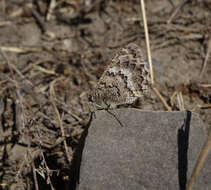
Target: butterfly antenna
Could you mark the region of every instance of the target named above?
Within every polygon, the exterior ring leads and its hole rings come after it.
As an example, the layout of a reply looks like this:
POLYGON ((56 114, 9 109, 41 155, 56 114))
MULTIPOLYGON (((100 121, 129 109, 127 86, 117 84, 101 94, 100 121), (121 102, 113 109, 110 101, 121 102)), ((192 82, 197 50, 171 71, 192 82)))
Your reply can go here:
POLYGON ((106 110, 109 114, 113 116, 120 125, 121 127, 125 127, 124 126, 122 123, 115 114, 116 113, 112 113, 109 109, 110 108, 106 109, 106 110))

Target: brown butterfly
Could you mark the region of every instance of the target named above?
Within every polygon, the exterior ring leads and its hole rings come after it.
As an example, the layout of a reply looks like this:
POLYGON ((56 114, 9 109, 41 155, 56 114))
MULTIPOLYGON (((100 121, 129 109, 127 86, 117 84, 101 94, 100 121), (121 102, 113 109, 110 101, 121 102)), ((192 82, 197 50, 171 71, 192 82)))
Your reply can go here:
POLYGON ((150 79, 149 70, 147 66, 149 64, 143 60, 143 56, 140 47, 132 43, 123 48, 119 51, 112 60, 110 64, 106 69, 99 80, 95 89, 88 94, 89 101, 93 102, 97 105, 104 108, 106 105, 106 108, 110 107, 113 108, 118 105, 127 104, 131 104, 139 98, 146 94, 149 88, 151 83, 150 79))

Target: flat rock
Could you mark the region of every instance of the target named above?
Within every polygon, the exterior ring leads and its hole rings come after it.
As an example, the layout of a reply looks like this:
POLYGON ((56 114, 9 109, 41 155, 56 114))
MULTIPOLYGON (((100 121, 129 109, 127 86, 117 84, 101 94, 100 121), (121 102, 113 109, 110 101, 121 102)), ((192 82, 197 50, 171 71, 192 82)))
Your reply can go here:
MULTIPOLYGON (((78 189, 83 190, 106 190, 110 189, 121 190, 173 190, 184 190, 200 152, 202 146, 206 138, 206 133, 204 125, 197 114, 188 111, 178 112, 149 112, 128 108, 126 109, 118 109, 110 111, 97 111, 88 129, 84 143, 81 163, 80 168, 79 184, 78 189)), ((202 190, 211 190, 211 155, 209 155, 202 170, 197 178, 193 189, 202 190)))

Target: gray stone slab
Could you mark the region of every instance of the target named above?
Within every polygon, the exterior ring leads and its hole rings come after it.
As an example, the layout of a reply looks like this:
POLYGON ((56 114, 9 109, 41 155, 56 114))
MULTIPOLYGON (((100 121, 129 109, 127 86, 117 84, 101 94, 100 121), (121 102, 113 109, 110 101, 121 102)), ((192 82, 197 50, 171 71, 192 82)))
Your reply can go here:
MULTIPOLYGON (((106 111, 100 111, 96 112, 96 116, 92 121, 85 139, 80 169, 79 190, 106 190, 110 189, 121 190, 184 190, 194 166, 206 137, 205 127, 197 114, 190 112, 147 112, 134 109, 119 109, 111 111, 114 114, 111 114, 106 111), (120 126, 119 120, 123 124, 120 126)), ((194 186, 195 190, 211 190, 211 158, 210 154, 203 168, 200 173, 194 186)))

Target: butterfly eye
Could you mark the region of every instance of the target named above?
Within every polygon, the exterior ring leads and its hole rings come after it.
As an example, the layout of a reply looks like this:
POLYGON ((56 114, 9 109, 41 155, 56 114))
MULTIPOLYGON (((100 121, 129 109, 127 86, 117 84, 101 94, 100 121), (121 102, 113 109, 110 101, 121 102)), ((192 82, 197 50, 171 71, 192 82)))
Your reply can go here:
POLYGON ((95 100, 93 96, 91 95, 88 96, 88 101, 91 102, 95 102, 95 100))

